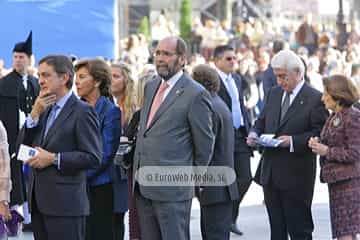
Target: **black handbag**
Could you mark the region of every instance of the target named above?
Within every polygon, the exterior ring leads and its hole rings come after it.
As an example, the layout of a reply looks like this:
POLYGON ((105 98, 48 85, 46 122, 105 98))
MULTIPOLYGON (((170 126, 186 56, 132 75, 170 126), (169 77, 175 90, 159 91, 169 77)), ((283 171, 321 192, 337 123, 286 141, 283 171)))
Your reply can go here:
POLYGON ((140 118, 140 109, 133 114, 133 115, 132 119, 131 119, 129 124, 124 133, 124 135, 129 139, 126 141, 120 141, 118 149, 116 155, 114 159, 114 163, 121 166, 125 169, 128 169, 132 167, 133 163, 134 154, 136 145, 136 138, 138 130, 140 118))

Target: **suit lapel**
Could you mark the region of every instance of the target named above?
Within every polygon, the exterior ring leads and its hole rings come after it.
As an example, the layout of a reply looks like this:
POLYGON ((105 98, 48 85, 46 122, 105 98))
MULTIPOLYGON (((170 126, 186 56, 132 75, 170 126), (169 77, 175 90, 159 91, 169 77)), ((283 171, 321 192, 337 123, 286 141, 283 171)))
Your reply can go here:
POLYGON ((179 96, 183 93, 187 78, 186 79, 185 74, 182 75, 182 76, 168 94, 164 100, 155 114, 148 128, 146 129, 150 129, 153 125, 160 117, 174 102, 177 98, 179 96))
POLYGON ((279 88, 275 90, 278 90, 278 93, 274 93, 274 98, 273 100, 274 102, 269 103, 269 106, 274 106, 273 119, 273 123, 274 129, 278 129, 280 123, 281 109, 282 98, 283 94, 283 89, 282 91, 280 87, 279 88))
MULTIPOLYGON (((77 100, 75 96, 73 95, 71 95, 71 96, 68 100, 63 107, 61 111, 48 131, 47 134, 44 139, 43 144, 46 144, 51 137, 57 132, 55 131, 61 129, 61 126, 70 115, 73 112, 74 108, 75 101, 77 100)), ((43 129, 42 131, 44 131, 45 127, 45 125, 43 129)), ((45 124, 46 126, 46 121, 45 124)))
POLYGON ((49 108, 44 112, 43 116, 41 116, 39 120, 39 124, 41 124, 40 127, 41 125, 41 130, 40 139, 38 141, 40 145, 42 145, 45 139, 44 137, 47 121, 49 115, 51 110, 51 107, 47 107, 49 108))
POLYGON ((231 98, 222 80, 220 76, 219 77, 220 83, 219 96, 221 96, 222 100, 225 102, 231 112, 232 108, 232 103, 231 98))
POLYGON ((105 114, 104 113, 106 110, 106 98, 102 96, 97 100, 97 101, 94 107, 98 115, 99 123, 101 127, 102 125, 102 124, 104 117, 105 114))
POLYGON ((241 80, 237 75, 233 74, 232 75, 233 80, 234 78, 235 85, 236 85, 239 96, 239 101, 243 100, 242 99, 242 85, 241 80))
POLYGON ((240 75, 236 74, 232 74, 232 78, 234 79, 235 85, 236 85, 239 97, 240 108, 246 130, 249 131, 251 126, 250 120, 248 117, 248 113, 246 109, 245 110, 244 102, 242 84, 242 79, 240 75))
POLYGON ((32 87, 34 92, 34 95, 37 96, 39 95, 39 84, 37 83, 38 81, 37 79, 31 76, 29 76, 28 79, 28 81, 32 87))
MULTIPOLYGON (((290 106, 283 119, 280 121, 279 128, 283 126, 297 111, 297 110, 301 110, 303 105, 306 101, 304 93, 305 92, 304 90, 306 87, 306 85, 304 84, 290 106)), ((281 100, 280 103, 280 108, 278 109, 281 109, 281 100)), ((281 96, 282 98, 282 93, 281 96)))

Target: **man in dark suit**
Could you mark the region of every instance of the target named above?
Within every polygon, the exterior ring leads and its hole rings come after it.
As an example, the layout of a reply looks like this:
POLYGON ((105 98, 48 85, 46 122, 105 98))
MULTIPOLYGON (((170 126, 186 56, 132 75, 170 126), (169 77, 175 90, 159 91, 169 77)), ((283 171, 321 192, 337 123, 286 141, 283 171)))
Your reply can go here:
POLYGON ((287 240, 289 234, 292 240, 311 240, 314 226, 311 211, 316 169, 316 155, 308 148, 307 143, 310 137, 319 135, 323 125, 328 115, 321 101, 321 93, 306 84, 304 78, 304 66, 300 58, 293 52, 289 50, 283 50, 274 56, 271 62, 279 86, 271 89, 265 102, 264 108, 248 137, 248 145, 254 145, 252 138, 265 134, 274 134, 277 139, 282 141, 279 147, 264 147, 260 169, 259 182, 263 186, 265 202, 270 222, 272 240, 287 240))
POLYGON ((22 162, 16 160, 16 140, 19 133, 19 130, 26 117, 31 111, 34 102, 39 93, 39 86, 38 81, 35 77, 28 75, 28 69, 30 65, 30 60, 32 53, 32 34, 31 31, 26 41, 17 43, 13 50, 13 71, 0 79, 0 119, 4 124, 8 134, 9 152, 11 159, 11 174, 12 188, 10 202, 10 206, 21 205, 25 200, 25 191, 22 162))
POLYGON ((250 123, 248 115, 244 105, 244 101, 242 93, 242 89, 240 76, 234 73, 236 60, 236 56, 233 47, 226 45, 222 45, 215 48, 214 53, 214 61, 220 80, 220 89, 218 94, 227 105, 232 114, 233 127, 235 131, 234 144, 234 161, 238 187, 240 195, 239 200, 233 202, 232 222, 231 231, 236 234, 241 235, 243 234, 236 225, 236 221, 239 214, 239 207, 241 202, 251 183, 252 179, 250 164, 251 150, 246 143, 246 137, 250 128, 250 123))
POLYGON ((141 169, 151 166, 155 166, 165 171, 164 167, 183 168, 197 166, 207 166, 211 159, 214 143, 214 135, 212 129, 212 114, 210 97, 209 93, 182 70, 185 64, 186 54, 186 43, 179 37, 168 37, 160 41, 155 51, 155 61, 158 77, 146 84, 144 94, 144 104, 140 114, 140 120, 133 165, 134 175, 138 181, 135 185, 135 195, 141 229, 141 239, 168 240, 183 240, 190 239, 189 227, 191 204, 195 189, 193 185, 182 186, 176 183, 164 185, 148 186, 139 180, 149 176, 141 174, 141 169))
POLYGON ((101 139, 98 120, 94 108, 81 101, 70 91, 73 81, 74 71, 72 63, 66 56, 58 55, 50 55, 39 61, 38 73, 41 91, 28 118, 26 119, 25 138, 24 142, 36 148, 39 153, 25 163, 31 167, 28 194, 35 240, 78 240, 85 239, 85 216, 89 214, 89 204, 86 189, 86 169, 99 166, 101 156, 101 139))
MULTIPOLYGON (((212 174, 221 170, 216 170, 217 167, 228 167, 228 171, 234 172, 226 172, 226 177, 230 178, 231 174, 235 175, 234 168, 234 130, 232 126, 232 116, 227 106, 217 94, 220 84, 219 78, 216 70, 204 64, 196 66, 193 70, 193 75, 194 80, 200 83, 210 92, 213 109, 213 126, 215 137, 214 153, 209 165, 212 170, 208 171, 212 174)), ((235 181, 226 185, 220 181, 213 186, 202 186, 198 188, 197 194, 201 207, 201 231, 203 240, 228 240, 230 236, 230 228, 232 221, 232 210, 233 206, 232 201, 237 200, 239 196, 237 185, 235 181)), ((214 176, 216 180, 219 176, 214 176)))

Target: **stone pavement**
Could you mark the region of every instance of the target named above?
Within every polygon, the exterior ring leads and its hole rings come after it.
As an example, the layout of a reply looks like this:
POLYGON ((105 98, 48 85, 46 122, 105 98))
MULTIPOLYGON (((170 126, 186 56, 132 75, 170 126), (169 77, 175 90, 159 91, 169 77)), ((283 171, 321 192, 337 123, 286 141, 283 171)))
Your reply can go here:
MULTIPOLYGON (((240 217, 238 221, 240 227, 244 234, 242 237, 232 234, 231 235, 231 240, 266 240, 270 239, 270 231, 265 206, 262 205, 263 197, 261 187, 254 183, 253 183, 250 188, 244 199, 240 209, 240 217)), ((328 203, 328 198, 327 185, 319 183, 319 177, 317 177, 314 194, 313 207, 313 215, 315 227, 314 236, 313 240, 331 240, 330 225, 328 203)), ((201 240, 200 225, 200 219, 199 214, 200 214, 198 201, 194 199, 192 207, 191 226, 191 240, 201 240)), ((17 238, 9 238, 9 240, 33 240, 32 235, 33 234, 25 233, 17 238)), ((252 160, 252 171, 254 174, 258 161, 259 157, 257 154, 252 160)))
MULTIPOLYGON (((243 236, 238 236, 231 233, 231 240, 269 240, 269 227, 265 207, 262 205, 255 205, 253 206, 248 206, 241 208, 241 216, 242 216, 239 220, 239 224, 244 234, 243 236)), ((314 204, 313 208, 313 212, 315 223, 314 240, 331 240, 328 208, 328 204, 314 204)), ((191 240, 201 240, 200 225, 199 210, 195 208, 192 212, 191 225, 191 240)), ((17 238, 9 238, 9 240, 13 239, 24 240, 33 240, 32 235, 25 232, 23 235, 17 238)))

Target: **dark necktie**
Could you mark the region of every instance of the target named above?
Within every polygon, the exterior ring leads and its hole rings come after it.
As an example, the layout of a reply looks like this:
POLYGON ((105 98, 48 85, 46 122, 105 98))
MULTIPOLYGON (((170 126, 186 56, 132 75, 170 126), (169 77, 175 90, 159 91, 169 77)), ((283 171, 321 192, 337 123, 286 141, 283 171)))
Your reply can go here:
POLYGON ((44 136, 45 138, 50 128, 54 122, 56 118, 56 114, 60 107, 56 104, 55 103, 52 107, 52 108, 47 119, 47 120, 45 131, 44 136))
POLYGON ((281 120, 283 119, 285 115, 289 108, 290 104, 290 97, 291 93, 287 92, 286 93, 285 98, 281 106, 281 120))

